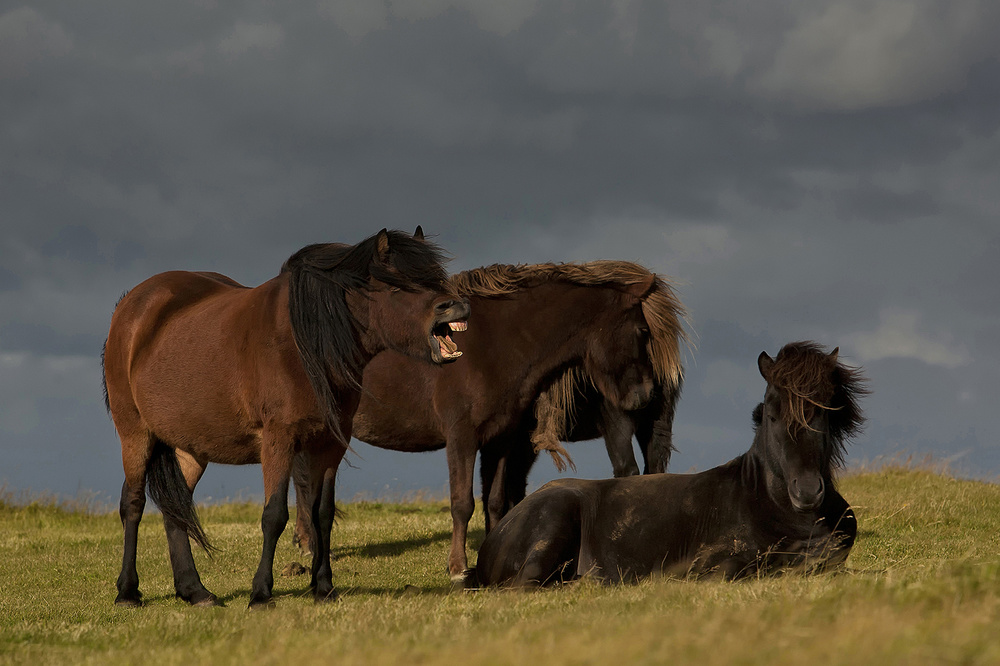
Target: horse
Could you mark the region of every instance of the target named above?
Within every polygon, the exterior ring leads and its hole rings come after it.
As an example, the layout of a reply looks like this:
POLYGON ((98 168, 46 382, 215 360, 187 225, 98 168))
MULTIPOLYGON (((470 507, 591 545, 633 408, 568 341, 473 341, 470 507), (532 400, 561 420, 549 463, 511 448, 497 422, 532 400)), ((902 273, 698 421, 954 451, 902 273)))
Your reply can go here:
MULTIPOLYGON (((462 363, 439 368, 418 364, 399 354, 384 351, 366 367, 363 378, 364 390, 354 422, 354 437, 383 449, 416 452, 446 448, 453 529, 447 568, 453 581, 464 581, 468 523, 474 511, 473 478, 477 452, 494 451, 527 444, 527 440, 510 434, 524 432, 540 392, 549 387, 569 368, 577 365, 609 404, 625 411, 639 409, 649 400, 656 384, 675 386, 680 378, 680 355, 678 346, 680 303, 665 280, 631 262, 600 261, 578 264, 493 265, 453 275, 450 283, 457 293, 469 299, 473 311, 470 330, 462 337, 466 355, 462 363)), ((308 497, 300 481, 304 476, 296 465, 295 477, 299 508, 296 535, 302 549, 308 550, 308 497)))
POLYGON ((832 471, 843 463, 846 440, 858 433, 864 420, 858 401, 867 391, 860 370, 838 362, 839 348, 828 354, 813 341, 786 344, 774 359, 762 351, 757 366, 767 385, 763 400, 753 411, 755 436, 749 451, 724 465, 696 474, 662 474, 602 480, 562 479, 550 482, 512 509, 481 544, 476 565, 466 578, 466 586, 537 587, 592 576, 607 583, 631 582, 654 574, 694 578, 715 577, 729 580, 790 570, 813 572, 839 567, 849 555, 858 529, 853 511, 835 487, 832 471))
POLYGON ((173 271, 155 275, 127 292, 115 307, 102 357, 105 401, 121 441, 125 479, 119 504, 125 543, 116 604, 140 607, 142 600, 136 568, 137 535, 147 492, 162 511, 177 596, 194 605, 222 605, 203 585, 194 564, 189 537, 211 554, 212 549, 193 507, 192 492, 208 463, 262 464, 265 502, 261 520, 263 543, 260 563, 251 583, 250 608, 272 605, 274 547, 288 519, 287 492, 293 455, 306 459, 313 525, 312 590, 317 601, 334 599, 328 542, 335 511, 333 490, 336 469, 347 449, 365 365, 382 350, 393 349, 431 367, 456 360, 461 354, 449 333, 467 328, 468 302, 453 293, 442 265, 443 250, 425 240, 419 226, 414 236, 385 229, 355 245, 317 244, 300 249, 285 262, 278 276, 252 289, 218 273, 173 271))
MULTIPOLYGON (((534 452, 548 451, 552 453, 559 450, 558 441, 578 442, 603 438, 615 478, 638 475, 640 470, 633 452, 632 442, 633 436, 638 443, 643 462, 642 474, 666 472, 673 451, 672 424, 683 381, 683 369, 679 367, 677 376, 664 383, 657 382, 653 395, 647 405, 635 410, 624 410, 616 407, 604 398, 578 369, 570 370, 550 389, 539 396, 535 411, 537 426, 530 436, 534 452), (561 401, 553 396, 571 389, 576 393, 571 400, 561 401), (572 405, 572 412, 566 412, 566 404, 572 405)), ((677 339, 687 341, 687 334, 678 329, 677 339)), ((558 461, 554 462, 563 471, 558 461)))
MULTIPOLYGON (((528 475, 540 452, 547 451, 560 472, 575 465, 559 441, 577 442, 603 438, 615 478, 638 475, 640 471, 631 445, 634 435, 643 459, 643 474, 666 472, 673 451, 672 424, 683 378, 682 367, 675 378, 663 384, 658 381, 649 404, 636 410, 624 410, 606 400, 578 367, 573 367, 540 395, 535 406, 535 428, 529 434, 519 433, 510 436, 511 445, 504 447, 484 447, 481 452, 481 472, 487 534, 508 511, 525 497, 528 475), (532 447, 519 445, 518 439, 531 440, 532 447)), ((679 329, 678 339, 686 339, 684 332, 679 329)))

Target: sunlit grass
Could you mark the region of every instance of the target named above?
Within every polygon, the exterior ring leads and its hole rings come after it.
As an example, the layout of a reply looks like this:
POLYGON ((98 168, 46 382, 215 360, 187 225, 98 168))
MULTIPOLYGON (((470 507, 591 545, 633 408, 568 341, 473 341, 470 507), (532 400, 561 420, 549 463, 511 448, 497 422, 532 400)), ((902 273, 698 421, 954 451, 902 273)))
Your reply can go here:
MULTIPOLYGON (((277 608, 263 613, 245 610, 260 548, 260 506, 247 503, 216 504, 200 510, 210 537, 222 550, 212 559, 195 552, 203 580, 228 606, 216 609, 192 609, 174 598, 160 516, 148 516, 140 529, 139 569, 146 607, 120 610, 112 604, 121 554, 121 528, 116 514, 47 502, 0 501, 0 663, 72 663, 487 663, 838 663, 999 663, 1000 645, 995 636, 1000 617, 1000 487, 921 470, 888 468, 843 477, 839 489, 856 508, 861 532, 844 573, 811 577, 794 576, 730 583, 656 580, 625 587, 606 587, 589 582, 533 593, 503 591, 451 592, 445 566, 451 521, 445 502, 350 503, 334 531, 334 577, 342 598, 333 604, 316 605, 306 593, 307 576, 276 577, 277 608)), ((291 524, 278 547, 276 573, 291 561, 303 561, 291 544, 291 524)), ((477 513, 471 542, 478 546, 483 522, 477 513)))

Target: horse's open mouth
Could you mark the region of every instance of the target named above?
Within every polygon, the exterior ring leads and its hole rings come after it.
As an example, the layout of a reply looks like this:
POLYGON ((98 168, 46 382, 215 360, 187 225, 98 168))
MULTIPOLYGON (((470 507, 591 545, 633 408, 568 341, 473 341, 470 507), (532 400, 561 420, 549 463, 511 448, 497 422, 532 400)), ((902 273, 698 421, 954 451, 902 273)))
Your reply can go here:
POLYGON ((440 354, 443 359, 447 361, 457 359, 464 353, 458 349, 458 345, 451 339, 450 332, 467 331, 468 325, 466 321, 453 321, 443 323, 436 326, 432 330, 432 334, 439 346, 440 354))

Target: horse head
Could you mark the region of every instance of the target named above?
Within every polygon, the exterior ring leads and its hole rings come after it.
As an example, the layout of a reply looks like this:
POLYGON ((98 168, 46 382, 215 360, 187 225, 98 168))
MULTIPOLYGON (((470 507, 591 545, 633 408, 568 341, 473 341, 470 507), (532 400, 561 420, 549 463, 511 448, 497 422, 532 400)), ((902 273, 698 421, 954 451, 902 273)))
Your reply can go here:
POLYGON ((376 251, 372 261, 372 276, 364 293, 368 320, 364 328, 378 335, 375 344, 383 349, 392 349, 413 357, 428 359, 437 364, 449 363, 463 355, 450 333, 466 330, 470 309, 468 300, 456 295, 441 264, 441 251, 425 239, 419 225, 413 237, 383 230, 376 237, 376 251))
POLYGON ((642 300, 654 285, 655 276, 650 274, 646 280, 624 286, 615 296, 618 305, 598 313, 594 323, 595 335, 590 336, 584 360, 584 370, 604 397, 617 407, 627 410, 639 409, 649 402, 655 388, 655 374, 649 353, 650 329, 643 312, 642 300))
POLYGON ((293 254, 281 269, 288 277, 289 320, 301 361, 330 428, 340 435, 335 397, 337 385, 360 389, 363 369, 369 359, 383 350, 390 349, 439 364, 457 359, 461 354, 449 335, 451 331, 465 330, 469 311, 469 302, 456 296, 450 287, 443 266, 443 250, 423 238, 420 228, 415 235, 385 229, 354 246, 335 244, 310 245, 293 254))
POLYGON ((763 351, 758 358, 758 369, 767 383, 764 399, 754 411, 756 434, 752 451, 764 464, 768 490, 773 500, 783 506, 786 499, 796 511, 813 512, 823 503, 833 468, 842 463, 844 439, 854 434, 864 420, 854 398, 864 391, 859 371, 838 363, 838 348, 827 354, 813 343, 788 343, 774 359, 763 351))

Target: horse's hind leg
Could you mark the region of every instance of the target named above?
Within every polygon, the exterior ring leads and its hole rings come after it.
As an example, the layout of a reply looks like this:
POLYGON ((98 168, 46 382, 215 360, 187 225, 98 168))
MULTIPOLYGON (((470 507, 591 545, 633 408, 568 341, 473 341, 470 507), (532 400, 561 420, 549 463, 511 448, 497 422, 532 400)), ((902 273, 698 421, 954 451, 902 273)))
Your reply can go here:
POLYGON ((293 538, 293 545, 297 546, 301 555, 305 557, 312 557, 313 553, 313 523, 311 518, 313 499, 311 495, 311 484, 307 456, 303 454, 297 454, 293 462, 292 477, 295 492, 296 510, 296 520, 293 538))
POLYGON ((337 470, 347 449, 335 444, 328 444, 318 451, 314 451, 303 461, 308 463, 309 495, 311 499, 311 528, 310 541, 313 553, 311 586, 316 601, 331 601, 337 598, 332 582, 332 571, 330 557, 330 546, 332 526, 336 515, 335 496, 335 481, 337 470))
POLYGON ((120 436, 122 441, 122 452, 125 475, 120 502, 120 517, 123 525, 124 539, 122 567, 116 585, 118 592, 115 602, 117 605, 134 607, 141 606, 142 602, 136 565, 138 530, 146 502, 146 471, 152 448, 152 441, 148 435, 128 436, 120 436))
POLYGON ((123 484, 120 502, 120 515, 123 526, 124 536, 123 558, 121 571, 116 584, 118 592, 115 603, 122 606, 141 606, 142 602, 136 565, 138 530, 145 504, 144 478, 138 491, 134 493, 127 479, 123 484))
POLYGON ((291 438, 283 433, 278 435, 266 427, 261 448, 261 460, 264 482, 265 504, 261 520, 261 525, 263 536, 262 555, 257 571, 253 579, 249 607, 253 609, 272 606, 273 576, 273 566, 275 553, 278 541, 288 521, 288 491, 293 453, 291 438))
MULTIPOLYGON (((218 606, 222 605, 216 597, 203 586, 194 562, 189 536, 183 523, 175 519, 165 512, 163 518, 167 538, 169 557, 173 574, 176 596, 195 606, 218 606)), ((189 490, 192 494, 205 469, 203 465, 185 452, 176 449, 177 459, 189 490)))

